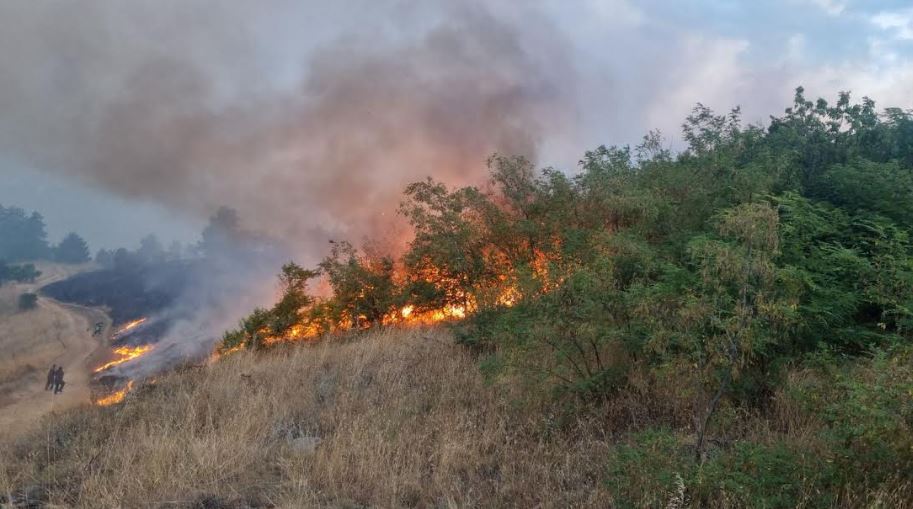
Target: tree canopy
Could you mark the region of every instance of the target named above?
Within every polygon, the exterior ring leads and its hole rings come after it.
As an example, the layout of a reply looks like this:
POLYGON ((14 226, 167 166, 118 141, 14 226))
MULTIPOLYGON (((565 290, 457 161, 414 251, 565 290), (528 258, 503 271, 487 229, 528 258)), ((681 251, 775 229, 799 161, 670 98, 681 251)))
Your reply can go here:
POLYGON ((50 250, 47 240, 46 228, 43 217, 38 212, 27 213, 23 209, 15 207, 4 207, 0 204, 0 260, 11 262, 42 259, 49 256, 50 250))

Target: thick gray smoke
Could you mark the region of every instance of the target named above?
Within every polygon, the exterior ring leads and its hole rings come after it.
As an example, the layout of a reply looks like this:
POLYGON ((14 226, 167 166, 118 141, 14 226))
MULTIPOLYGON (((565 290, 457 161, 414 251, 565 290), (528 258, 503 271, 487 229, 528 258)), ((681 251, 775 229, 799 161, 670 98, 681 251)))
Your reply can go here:
POLYGON ((388 236, 403 185, 428 175, 453 184, 481 181, 486 157, 495 151, 533 156, 547 129, 558 130, 573 108, 565 85, 573 79, 558 35, 529 7, 506 6, 501 13, 481 2, 354 1, 335 14, 318 2, 221 2, 211 1, 71 2, 39 1, 0 3, 0 151, 40 170, 68 175, 122 196, 156 202, 204 218, 221 205, 235 207, 248 227, 287 238, 305 263, 322 254, 328 237, 359 240, 388 236), (276 47, 303 55, 299 73, 277 68, 276 47), (292 13, 307 22, 294 30, 282 29, 282 19, 292 13))
MULTIPOLYGON (((532 7, 484 2, 353 0, 335 8, 316 1, 269 0, 250 2, 164 0, 71 2, 31 0, 0 3, 0 154, 47 173, 67 176, 126 198, 153 202, 204 219, 221 206, 236 208, 246 229, 282 238, 291 248, 289 256, 309 266, 325 253, 328 238, 376 242, 398 250, 406 236, 395 212, 405 184, 429 176, 453 185, 482 182, 486 158, 495 151, 535 157, 538 142, 549 132, 561 131, 573 108, 567 85, 574 80, 559 35, 532 7), (288 69, 289 54, 300 60, 300 67, 288 69)), ((184 358, 205 354, 222 332, 257 305, 270 305, 280 260, 252 263, 242 257, 226 269, 195 274, 194 290, 149 323, 168 323, 168 329, 151 354, 116 370, 130 377, 143 377, 184 358)))

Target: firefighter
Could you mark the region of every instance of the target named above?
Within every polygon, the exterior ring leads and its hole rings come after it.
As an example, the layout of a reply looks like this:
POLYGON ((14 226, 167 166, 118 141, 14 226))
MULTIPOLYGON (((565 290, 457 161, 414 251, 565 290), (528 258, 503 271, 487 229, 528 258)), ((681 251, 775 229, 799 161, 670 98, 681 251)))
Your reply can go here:
POLYGON ((56 373, 56 364, 52 364, 52 366, 49 371, 47 375, 46 385, 45 390, 49 390, 55 385, 56 373))
POLYGON ((62 366, 59 366, 55 372, 54 381, 54 394, 62 392, 65 384, 64 377, 64 371, 62 366))

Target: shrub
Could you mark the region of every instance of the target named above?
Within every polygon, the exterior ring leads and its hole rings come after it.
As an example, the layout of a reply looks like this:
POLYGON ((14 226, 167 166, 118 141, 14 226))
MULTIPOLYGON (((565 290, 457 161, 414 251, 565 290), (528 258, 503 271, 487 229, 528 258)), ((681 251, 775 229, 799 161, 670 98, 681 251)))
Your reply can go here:
POLYGON ((632 442, 617 447, 609 460, 607 484, 619 507, 668 507, 674 499, 689 507, 761 507, 766 508, 833 507, 835 491, 826 489, 836 477, 833 465, 801 443, 785 442, 762 443, 746 441, 715 450, 702 465, 694 462, 692 438, 663 429, 652 429, 633 435, 632 442))
POLYGON ((612 493, 617 506, 623 508, 664 507, 667 501, 678 493, 678 485, 682 480, 692 478, 695 466, 689 448, 672 431, 664 429, 650 429, 633 435, 631 443, 617 446, 609 460, 606 484, 612 493))
POLYGON ((833 479, 834 467, 814 451, 803 450, 802 444, 781 442, 767 444, 744 442, 738 443, 706 464, 693 484, 693 502, 697 505, 716 505, 726 501, 736 506, 774 508, 813 507, 832 507, 835 501, 833 490, 822 489, 833 479))
POLYGON ((37 306, 37 295, 34 293, 24 293, 19 296, 18 302, 18 306, 20 310, 25 311, 35 309, 37 306))

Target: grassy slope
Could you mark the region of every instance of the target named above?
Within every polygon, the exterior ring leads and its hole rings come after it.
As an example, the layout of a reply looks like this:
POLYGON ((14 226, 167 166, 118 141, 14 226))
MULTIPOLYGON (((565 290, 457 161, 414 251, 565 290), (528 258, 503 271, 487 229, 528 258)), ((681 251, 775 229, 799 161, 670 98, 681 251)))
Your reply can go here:
POLYGON ((7 401, 7 395, 26 385, 44 380, 48 368, 52 363, 67 360, 68 343, 74 342, 69 336, 74 333, 73 327, 61 313, 59 308, 40 301, 37 308, 24 312, 18 310, 18 297, 25 292, 33 292, 45 284, 67 278, 71 275, 86 270, 85 264, 76 266, 42 262, 37 267, 43 273, 37 282, 24 284, 8 283, 0 287, 0 368, 0 409, 7 401))
POLYGON ((599 437, 595 423, 572 425, 565 431, 548 433, 541 420, 509 403, 510 397, 485 385, 475 362, 442 331, 415 330, 380 332, 349 343, 327 343, 260 356, 241 352, 207 368, 186 370, 139 389, 121 407, 86 408, 64 414, 0 452, 0 494, 26 490, 36 495, 49 492, 50 503, 90 507, 190 506, 205 502, 210 507, 255 505, 302 506, 605 506, 609 498, 601 482, 608 441, 599 437), (322 439, 314 452, 296 450, 294 439, 304 436, 322 439))
MULTIPOLYGON (((611 480, 613 459, 634 443, 625 430, 667 425, 679 430, 687 429, 688 398, 675 388, 677 379, 647 381, 584 412, 554 413, 558 409, 519 397, 524 392, 512 381, 487 386, 476 361, 441 330, 416 329, 379 331, 349 341, 330 341, 263 354, 239 353, 204 368, 188 368, 136 389, 122 405, 107 408, 83 407, 46 420, 31 434, 0 446, 0 501, 26 493, 57 506, 94 507, 612 507, 612 490, 624 491, 630 507, 745 507, 743 487, 710 480, 702 496, 688 488, 685 505, 675 503, 676 494, 656 482, 674 463, 661 442, 636 446, 638 461, 626 463, 622 486, 611 480), (306 446, 312 436, 321 440, 313 451, 306 446)), ((822 445, 823 423, 781 392, 767 418, 726 410, 726 430, 735 444, 786 445, 787 455, 806 458, 813 465, 827 465, 827 451, 822 445)), ((902 482, 866 492, 849 486, 831 486, 835 507, 911 507, 911 485, 902 482)), ((821 489, 799 477, 777 478, 770 462, 744 471, 751 479, 769 478, 768 495, 792 489, 801 506, 820 506, 821 489)), ((813 373, 795 372, 788 387, 816 382, 813 373)), ((674 432, 678 443, 671 451, 686 451, 692 437, 686 432, 674 432)), ((737 463, 712 468, 743 468, 737 463)))

